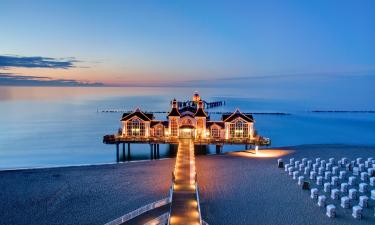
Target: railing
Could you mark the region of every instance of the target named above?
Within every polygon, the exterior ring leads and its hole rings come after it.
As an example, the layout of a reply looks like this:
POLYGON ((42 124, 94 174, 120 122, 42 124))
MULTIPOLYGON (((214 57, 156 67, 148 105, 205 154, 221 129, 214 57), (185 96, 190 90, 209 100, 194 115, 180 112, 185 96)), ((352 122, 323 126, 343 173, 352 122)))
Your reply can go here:
POLYGON ((139 208, 131 212, 126 214, 123 216, 105 224, 106 225, 119 225, 136 217, 146 212, 165 205, 170 203, 171 201, 170 195, 169 197, 163 199, 149 204, 139 208))
POLYGON ((199 223, 202 225, 203 220, 202 222, 201 212, 200 205, 199 195, 198 182, 195 182, 196 194, 196 198, 198 210, 199 216, 199 223))
POLYGON ((171 214, 167 213, 165 213, 160 216, 144 224, 145 225, 164 225, 168 223, 169 215, 171 214))

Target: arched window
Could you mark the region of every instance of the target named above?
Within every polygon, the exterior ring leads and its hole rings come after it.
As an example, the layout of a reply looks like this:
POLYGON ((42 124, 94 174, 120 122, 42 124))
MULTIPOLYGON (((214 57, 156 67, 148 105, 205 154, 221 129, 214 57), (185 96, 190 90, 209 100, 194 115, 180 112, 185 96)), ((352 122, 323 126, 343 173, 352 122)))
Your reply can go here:
POLYGON ((248 137, 248 124, 247 124, 240 120, 238 120, 233 123, 230 124, 230 136, 233 138, 244 138, 248 137))
POLYGON ((139 118, 135 118, 133 119, 128 121, 127 124, 127 136, 145 136, 145 126, 144 122, 138 119, 139 118))

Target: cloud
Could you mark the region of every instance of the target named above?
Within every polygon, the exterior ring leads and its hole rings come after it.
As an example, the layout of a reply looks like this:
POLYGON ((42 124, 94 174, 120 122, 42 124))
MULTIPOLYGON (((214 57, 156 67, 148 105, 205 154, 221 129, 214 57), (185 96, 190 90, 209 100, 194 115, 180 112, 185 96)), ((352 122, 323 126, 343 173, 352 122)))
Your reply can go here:
POLYGON ((35 56, 29 57, 14 55, 0 55, 0 69, 5 69, 13 67, 37 68, 42 68, 63 69, 67 69, 75 67, 75 63, 79 61, 74 58, 55 58, 47 57, 35 56))
POLYGON ((105 86, 103 85, 105 84, 96 82, 96 83, 85 82, 76 80, 68 79, 54 79, 49 77, 41 76, 29 76, 19 75, 11 73, 0 73, 0 86, 105 86))

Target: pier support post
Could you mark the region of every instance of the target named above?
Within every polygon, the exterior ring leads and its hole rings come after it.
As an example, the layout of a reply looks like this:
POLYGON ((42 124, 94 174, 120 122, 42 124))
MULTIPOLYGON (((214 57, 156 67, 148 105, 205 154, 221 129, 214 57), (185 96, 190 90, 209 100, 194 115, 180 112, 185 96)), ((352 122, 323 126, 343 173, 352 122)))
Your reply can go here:
POLYGON ((153 148, 154 144, 150 144, 150 159, 152 160, 154 158, 153 155, 153 148))
POLYGON ((159 160, 160 156, 160 144, 157 144, 157 157, 159 160))
POLYGON ((122 153, 123 157, 122 161, 125 161, 126 160, 125 149, 125 142, 121 143, 123 144, 122 147, 122 153))
POLYGON ((128 142, 128 146, 127 151, 128 151, 127 158, 130 162, 131 159, 131 153, 130 146, 130 142, 128 142))
POLYGON ((119 143, 116 143, 116 162, 119 162, 119 143))

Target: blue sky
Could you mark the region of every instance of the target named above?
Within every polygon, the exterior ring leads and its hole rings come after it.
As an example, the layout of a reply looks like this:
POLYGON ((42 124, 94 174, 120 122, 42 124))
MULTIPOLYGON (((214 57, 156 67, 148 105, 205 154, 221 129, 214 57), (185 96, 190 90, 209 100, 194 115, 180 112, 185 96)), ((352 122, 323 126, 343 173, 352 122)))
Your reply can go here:
POLYGON ((375 1, 366 0, 266 1, 108 1, 36 1, 1 0, 0 5, 0 53, 6 60, 0 60, 0 84, 2 74, 20 76, 47 77, 52 80, 77 80, 77 82, 99 82, 112 85, 134 85, 145 84, 170 85, 189 82, 244 78, 284 76, 290 81, 290 76, 311 78, 316 75, 335 76, 370 76, 375 74, 375 1), (40 57, 45 61, 50 59, 49 65, 72 63, 68 68, 39 66, 45 64, 19 64, 34 57, 40 57), (10 64, 8 60, 18 56, 17 64, 10 64))

